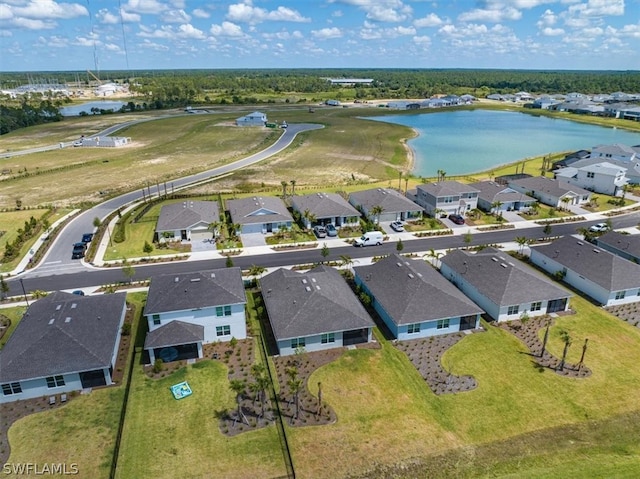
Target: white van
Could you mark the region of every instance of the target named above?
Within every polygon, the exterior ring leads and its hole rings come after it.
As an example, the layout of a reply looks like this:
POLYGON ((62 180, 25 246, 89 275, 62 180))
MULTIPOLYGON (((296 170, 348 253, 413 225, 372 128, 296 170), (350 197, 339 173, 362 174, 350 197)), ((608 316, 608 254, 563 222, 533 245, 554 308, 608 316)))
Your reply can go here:
POLYGON ((360 247, 374 245, 378 245, 382 244, 383 240, 383 236, 382 232, 378 231, 371 231, 365 233, 359 238, 354 241, 354 245, 360 247))

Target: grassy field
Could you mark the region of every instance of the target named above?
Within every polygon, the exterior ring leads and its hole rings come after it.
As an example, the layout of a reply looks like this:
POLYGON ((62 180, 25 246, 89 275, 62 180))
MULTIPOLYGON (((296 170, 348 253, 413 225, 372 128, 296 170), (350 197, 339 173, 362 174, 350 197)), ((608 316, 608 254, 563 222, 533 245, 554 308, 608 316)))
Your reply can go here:
MULTIPOLYGON (((544 436, 541 431, 559 428, 568 434, 572 428, 587 429, 591 421, 615 421, 618 416, 638 413, 637 398, 640 394, 640 373, 634 365, 640 360, 640 330, 616 319, 581 298, 574 298, 573 305, 579 314, 558 319, 552 331, 549 347, 554 354, 561 356, 560 327, 568 330, 575 343, 569 353, 569 361, 578 362, 584 337, 590 340, 585 363, 594 373, 589 379, 580 380, 563 378, 550 371, 539 372, 532 364, 522 344, 510 334, 491 326, 487 332, 472 335, 460 342, 443 357, 444 366, 457 374, 471 374, 478 380, 479 388, 468 393, 435 397, 405 357, 386 343, 380 351, 367 350, 349 351, 337 361, 318 370, 308 382, 313 385, 322 381, 324 398, 338 413, 338 423, 327 427, 289 429, 297 477, 343 477, 349 473, 358 475, 378 464, 392 468, 401 463, 421 462, 425 471, 442 460, 439 456, 447 450, 467 451, 466 465, 457 465, 469 478, 483 473, 482 459, 474 461, 475 453, 495 443, 504 444, 499 450, 494 450, 487 474, 502 471, 498 476, 536 477, 546 469, 546 476, 553 476, 551 465, 556 464, 571 477, 589 477, 593 461, 580 462, 573 454, 567 456, 556 449, 555 435, 544 436), (511 461, 509 443, 511 438, 538 446, 524 452, 518 461, 511 461)), ((611 428, 600 440, 589 442, 588 447, 596 455, 609 457, 602 470, 629 470, 636 477, 640 472, 640 448, 634 434, 615 436, 615 429, 611 428), (628 453, 617 456, 608 456, 612 444, 628 453)), ((580 433, 571 439, 580 442, 580 433)))
POLYGON ((225 436, 219 431, 216 411, 234 407, 235 402, 233 393, 229 387, 226 365, 215 361, 203 361, 182 369, 160 380, 152 380, 145 376, 140 366, 135 367, 116 478, 166 478, 183 477, 198 478, 221 477, 227 478, 266 477, 278 477, 286 474, 275 426, 232 437, 225 436), (187 380, 194 393, 189 397, 176 402, 169 390, 170 385, 187 380))

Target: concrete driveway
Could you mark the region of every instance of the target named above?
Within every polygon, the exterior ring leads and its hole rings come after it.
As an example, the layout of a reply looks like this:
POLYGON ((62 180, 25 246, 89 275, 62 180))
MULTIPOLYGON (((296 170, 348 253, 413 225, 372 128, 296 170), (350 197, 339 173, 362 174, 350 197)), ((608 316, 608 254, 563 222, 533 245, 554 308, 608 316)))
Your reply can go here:
POLYGON ((241 234, 241 238, 243 246, 245 247, 266 246, 266 236, 261 233, 249 233, 247 234, 241 234))

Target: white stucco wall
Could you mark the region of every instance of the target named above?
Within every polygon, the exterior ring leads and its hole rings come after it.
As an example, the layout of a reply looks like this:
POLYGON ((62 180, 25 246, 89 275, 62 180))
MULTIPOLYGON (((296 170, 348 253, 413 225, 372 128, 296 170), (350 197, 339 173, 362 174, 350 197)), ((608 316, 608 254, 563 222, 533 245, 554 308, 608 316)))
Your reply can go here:
MULTIPOLYGON (((324 350, 341 347, 343 346, 343 332, 334 332, 335 342, 331 343, 321 344, 321 335, 306 336, 304 349, 306 352, 310 352, 324 350)), ((280 356, 285 356, 295 354, 295 348, 291 348, 291 339, 285 339, 277 342, 280 356)), ((372 332, 371 328, 369 328, 367 342, 371 342, 372 332)))

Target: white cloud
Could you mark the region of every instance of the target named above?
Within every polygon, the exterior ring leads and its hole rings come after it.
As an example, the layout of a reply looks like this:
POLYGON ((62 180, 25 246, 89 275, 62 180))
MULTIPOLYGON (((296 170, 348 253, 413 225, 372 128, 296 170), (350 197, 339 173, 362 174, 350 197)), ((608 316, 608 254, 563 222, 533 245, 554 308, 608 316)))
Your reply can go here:
POLYGON ((541 16, 539 21, 537 22, 537 26, 541 28, 545 27, 549 27, 554 25, 558 22, 558 18, 553 11, 547 9, 541 16))
POLYGON ((634 38, 640 38, 640 24, 634 24, 632 25, 626 25, 617 32, 622 36, 626 36, 634 38))
POLYGON ((115 44, 111 43, 108 43, 103 46, 106 50, 113 52, 117 52, 115 53, 121 52, 121 50, 119 46, 115 44))
POLYGON ((149 41, 149 40, 145 39, 142 43, 139 44, 140 47, 157 51, 164 52, 169 51, 169 47, 165 45, 149 41))
POLYGON ((561 28, 556 28, 546 27, 541 30, 541 34, 545 36, 557 36, 565 34, 565 30, 561 28))
POLYGON ((200 8, 196 8, 192 13, 194 17, 199 18, 209 18, 210 16, 210 14, 206 11, 200 8))
POLYGON ((77 3, 58 3, 52 0, 30 0, 23 6, 13 6, 5 4, 0 6, 9 9, 14 17, 24 17, 30 19, 42 19, 46 20, 59 19, 70 19, 88 15, 89 13, 85 7, 77 3))
POLYGON ((329 0, 329 3, 340 3, 355 6, 366 12, 366 18, 369 20, 384 22, 390 22, 395 23, 409 19, 413 11, 411 7, 405 4, 400 0, 329 0))
POLYGON ((257 7, 245 3, 241 4, 235 4, 229 5, 226 18, 234 22, 255 24, 267 21, 307 22, 312 21, 308 18, 304 17, 297 11, 286 7, 280 6, 275 10, 269 11, 263 8, 257 7))
POLYGON ((121 20, 125 23, 136 23, 140 22, 141 18, 140 14, 133 13, 129 13, 123 10, 119 13, 112 13, 107 10, 109 9, 101 9, 96 15, 97 19, 104 24, 119 24, 121 20))
POLYGON ((69 42, 67 38, 56 35, 53 35, 47 38, 40 36, 36 42, 41 46, 51 47, 56 48, 69 48, 69 42))
POLYGON ((184 10, 169 10, 163 14, 162 18, 164 22, 171 23, 180 23, 184 24, 190 22, 191 18, 184 10))
POLYGON ((568 10, 570 14, 576 14, 580 16, 592 17, 595 16, 620 16, 624 14, 625 5, 624 4, 624 0, 588 0, 588 2, 570 6, 568 10))
POLYGON ((140 27, 141 31, 137 35, 144 38, 156 38, 173 40, 180 39, 205 39, 206 35, 200 30, 189 24, 183 24, 175 29, 169 25, 162 25, 159 29, 153 30, 143 26, 142 24, 140 27))
POLYGON ((149 14, 156 14, 161 13, 169 9, 169 7, 162 3, 156 0, 129 0, 124 9, 138 13, 149 14))
POLYGON ((325 28, 318 30, 312 30, 311 33, 313 37, 320 39, 325 39, 338 38, 342 37, 342 33, 340 29, 336 27, 330 28, 325 28))
POLYGON ((285 40, 289 40, 294 39, 298 40, 304 38, 303 34, 298 30, 290 32, 284 30, 279 32, 271 33, 267 33, 263 34, 263 38, 271 40, 272 39, 285 40))
POLYGON ((445 22, 434 13, 430 13, 430 14, 422 18, 414 20, 413 25, 418 28, 429 27, 433 27, 442 25, 445 22))
POLYGON ((210 29, 211 34, 215 36, 221 36, 225 37, 238 38, 246 36, 242 31, 241 27, 231 22, 225 21, 221 25, 213 24, 210 29))
POLYGON ((498 23, 507 20, 518 20, 522 18, 522 13, 518 10, 512 7, 506 6, 502 8, 475 9, 462 13, 458 16, 458 20, 465 22, 481 21, 483 22, 498 23))
POLYGON ((21 17, 16 18, 12 18, 9 23, 13 26, 20 28, 24 28, 30 30, 35 30, 52 29, 57 26, 56 22, 37 19, 32 19, 21 17))
POLYGON ((425 48, 430 46, 431 44, 431 40, 429 36, 414 36, 412 39, 413 42, 418 45, 425 48))

